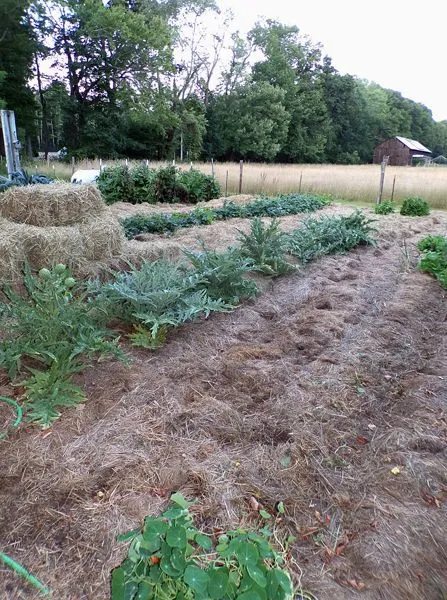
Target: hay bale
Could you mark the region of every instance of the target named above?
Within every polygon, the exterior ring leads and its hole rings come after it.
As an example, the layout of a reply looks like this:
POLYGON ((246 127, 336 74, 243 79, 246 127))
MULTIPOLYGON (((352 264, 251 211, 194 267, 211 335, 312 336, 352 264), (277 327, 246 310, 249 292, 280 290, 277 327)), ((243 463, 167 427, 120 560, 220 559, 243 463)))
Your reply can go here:
POLYGON ((106 212, 101 217, 79 225, 79 230, 86 259, 93 261, 102 261, 115 256, 121 252, 125 239, 123 229, 114 216, 110 213, 106 212))
POLYGON ((98 189, 94 186, 84 185, 74 185, 66 183, 55 183, 47 185, 41 184, 19 187, 12 187, 0 195, 0 216, 16 223, 20 223, 42 227, 49 227, 68 226, 90 221, 94 217, 99 217, 108 211, 98 189))
POLYGON ((33 270, 51 266, 57 263, 64 263, 70 265, 75 273, 84 275, 97 270, 98 262, 105 264, 120 253, 125 240, 122 228, 102 199, 98 190, 91 186, 76 186, 67 184, 38 185, 8 190, 0 198, 0 280, 14 282, 19 280, 24 263, 27 262, 33 270))

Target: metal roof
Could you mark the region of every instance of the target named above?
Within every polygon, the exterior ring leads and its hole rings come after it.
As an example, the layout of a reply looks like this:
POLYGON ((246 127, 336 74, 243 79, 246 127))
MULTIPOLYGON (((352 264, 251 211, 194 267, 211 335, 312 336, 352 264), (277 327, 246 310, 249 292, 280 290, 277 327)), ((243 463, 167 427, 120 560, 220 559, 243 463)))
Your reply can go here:
POLYGON ((431 153, 431 150, 430 150, 424 146, 419 142, 418 141, 399 136, 396 136, 396 139, 403 143, 406 146, 411 150, 421 152, 431 153))

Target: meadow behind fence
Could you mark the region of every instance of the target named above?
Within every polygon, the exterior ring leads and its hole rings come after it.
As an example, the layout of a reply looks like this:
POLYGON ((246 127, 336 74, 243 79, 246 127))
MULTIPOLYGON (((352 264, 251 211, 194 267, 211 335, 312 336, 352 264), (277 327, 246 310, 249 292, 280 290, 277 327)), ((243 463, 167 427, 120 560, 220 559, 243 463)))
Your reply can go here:
MULTIPOLYGON (((297 191, 327 193, 343 199, 367 204, 376 202, 380 179, 380 165, 330 165, 243 163, 242 193, 251 194, 277 194, 297 191)), ((399 204, 407 197, 418 196, 428 201, 433 208, 447 209, 447 168, 440 166, 429 167, 387 167, 382 200, 392 199, 399 204)), ((214 163, 208 162, 176 164, 179 168, 188 169, 192 166, 208 174, 213 173, 220 184, 224 194, 233 195, 239 193, 240 173, 240 163, 214 163)), ((36 161, 27 165, 28 170, 42 172, 57 178, 68 180, 74 169, 99 169, 100 159, 80 161, 74 164, 36 161)), ((151 168, 173 163, 141 161, 128 161, 129 166, 146 162, 151 168)), ((102 160, 103 167, 125 164, 126 160, 102 160)))

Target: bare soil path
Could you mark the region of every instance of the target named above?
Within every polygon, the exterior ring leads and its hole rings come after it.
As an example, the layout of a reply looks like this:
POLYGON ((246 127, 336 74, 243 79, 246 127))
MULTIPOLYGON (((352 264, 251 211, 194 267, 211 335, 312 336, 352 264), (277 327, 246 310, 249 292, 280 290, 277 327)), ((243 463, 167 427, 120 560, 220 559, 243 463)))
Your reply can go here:
MULTIPOLYGON (((115 542, 115 535, 139 526, 145 515, 156 513, 165 506, 170 492, 178 490, 199 500, 195 510, 198 521, 205 529, 216 525, 227 527, 254 518, 249 500, 253 495, 269 512, 282 500, 287 513, 278 530, 298 536, 292 549, 294 578, 321 600, 420 600, 447 599, 447 299, 437 282, 416 270, 416 243, 428 233, 446 233, 447 215, 438 211, 424 218, 391 216, 378 219, 378 247, 361 247, 346 255, 328 257, 311 264, 300 274, 261 282, 263 293, 231 314, 219 314, 174 332, 166 345, 155 353, 127 348, 132 360, 130 367, 109 362, 96 365, 79 379, 89 395, 87 404, 66 412, 48 433, 28 427, 0 444, 0 550, 14 557, 52 588, 56 600, 107 600, 109 571, 122 560, 126 547, 115 542)), ((148 236, 147 241, 129 243, 129 249, 151 257, 154 246, 193 247, 200 234, 210 247, 222 248, 236 240, 235 227, 247 227, 246 223, 230 221, 178 232, 172 237, 148 236)), ((37 598, 36 594, 8 570, 0 567, 0 598, 10 600, 37 598)), ((284 228, 296 226, 302 216, 280 219, 284 228)), ((326 208, 325 213, 352 212, 347 206, 326 208)), ((0 395, 12 392, 4 382, 0 395)))

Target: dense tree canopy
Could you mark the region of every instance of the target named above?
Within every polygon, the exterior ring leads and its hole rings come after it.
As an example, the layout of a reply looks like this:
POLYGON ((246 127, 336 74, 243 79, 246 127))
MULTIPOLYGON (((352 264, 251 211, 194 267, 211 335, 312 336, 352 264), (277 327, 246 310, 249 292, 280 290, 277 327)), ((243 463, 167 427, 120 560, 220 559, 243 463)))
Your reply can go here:
POLYGON ((221 12, 216 0, 2 0, 0 7, 0 106, 15 110, 19 129, 35 152, 53 150, 66 146, 73 155, 162 159, 182 159, 213 158, 219 160, 356 163, 371 161, 376 144, 397 134, 418 140, 438 154, 447 154, 447 122, 435 123, 429 108, 404 97, 400 93, 337 71, 328 57, 297 29, 271 20, 257 23, 245 37, 232 28, 231 14, 221 12))

